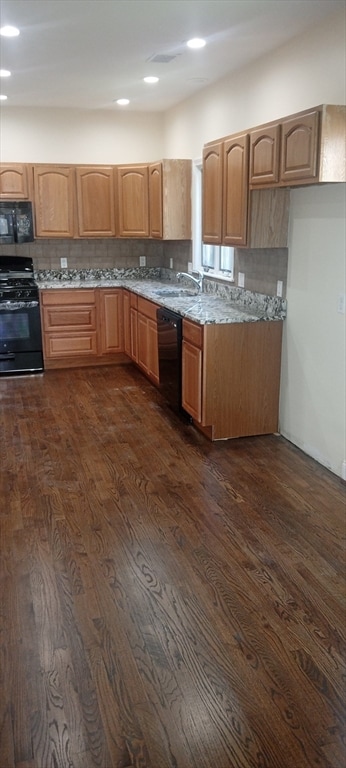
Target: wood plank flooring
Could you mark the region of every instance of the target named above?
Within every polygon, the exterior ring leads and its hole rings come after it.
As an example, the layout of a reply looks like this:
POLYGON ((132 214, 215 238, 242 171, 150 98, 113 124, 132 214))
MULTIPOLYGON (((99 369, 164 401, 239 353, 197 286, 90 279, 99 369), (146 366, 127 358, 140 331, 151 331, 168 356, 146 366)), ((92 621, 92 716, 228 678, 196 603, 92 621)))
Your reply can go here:
POLYGON ((211 444, 191 426, 183 423, 167 409, 158 392, 131 366, 45 372, 43 376, 0 378, 0 533, 1 537, 0 624, 0 768, 296 768, 344 768, 346 761, 345 738, 345 484, 282 438, 273 435, 211 444))

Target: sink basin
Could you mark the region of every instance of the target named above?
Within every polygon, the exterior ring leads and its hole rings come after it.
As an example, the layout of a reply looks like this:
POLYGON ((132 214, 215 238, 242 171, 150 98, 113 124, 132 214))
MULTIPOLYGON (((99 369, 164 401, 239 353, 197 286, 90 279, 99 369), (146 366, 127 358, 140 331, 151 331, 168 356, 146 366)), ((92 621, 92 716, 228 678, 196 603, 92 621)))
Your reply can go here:
POLYGON ((199 295, 194 292, 182 289, 171 289, 167 288, 165 289, 161 289, 155 290, 155 294, 160 297, 182 297, 180 298, 187 297, 195 296, 199 295))

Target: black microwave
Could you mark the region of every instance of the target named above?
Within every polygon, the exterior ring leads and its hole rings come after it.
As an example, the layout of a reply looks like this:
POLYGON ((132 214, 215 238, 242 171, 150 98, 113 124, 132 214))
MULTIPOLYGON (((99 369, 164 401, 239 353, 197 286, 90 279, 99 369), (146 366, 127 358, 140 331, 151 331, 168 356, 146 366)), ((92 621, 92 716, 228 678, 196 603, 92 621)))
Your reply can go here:
POLYGON ((34 241, 33 225, 32 202, 20 201, 16 202, 0 202, 0 244, 23 243, 34 241))

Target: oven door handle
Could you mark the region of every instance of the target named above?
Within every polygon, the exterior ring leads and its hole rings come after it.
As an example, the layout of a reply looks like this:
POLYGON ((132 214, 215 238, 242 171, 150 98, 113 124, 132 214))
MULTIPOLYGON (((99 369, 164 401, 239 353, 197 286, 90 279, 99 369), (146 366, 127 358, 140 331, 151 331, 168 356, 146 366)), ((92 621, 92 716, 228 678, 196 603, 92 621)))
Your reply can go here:
POLYGON ((39 306, 39 301, 33 301, 27 300, 29 301, 6 301, 0 302, 0 311, 14 311, 22 309, 30 309, 35 308, 39 306))
POLYGON ((3 353, 5 354, 0 353, 0 362, 1 360, 5 360, 14 359, 15 358, 15 354, 10 352, 8 353, 3 353))

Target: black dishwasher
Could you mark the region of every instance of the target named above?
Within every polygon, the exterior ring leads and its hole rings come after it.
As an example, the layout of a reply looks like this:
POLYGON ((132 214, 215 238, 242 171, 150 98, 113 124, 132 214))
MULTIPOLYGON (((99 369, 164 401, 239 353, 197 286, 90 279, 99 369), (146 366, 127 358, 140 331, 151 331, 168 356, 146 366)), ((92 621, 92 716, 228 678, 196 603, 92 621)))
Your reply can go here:
POLYGON ((179 314, 164 308, 158 308, 157 313, 158 345, 159 365, 159 374, 160 390, 167 402, 173 410, 186 420, 191 422, 191 416, 182 408, 182 318, 179 314))

